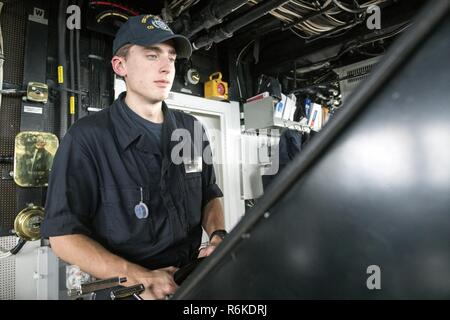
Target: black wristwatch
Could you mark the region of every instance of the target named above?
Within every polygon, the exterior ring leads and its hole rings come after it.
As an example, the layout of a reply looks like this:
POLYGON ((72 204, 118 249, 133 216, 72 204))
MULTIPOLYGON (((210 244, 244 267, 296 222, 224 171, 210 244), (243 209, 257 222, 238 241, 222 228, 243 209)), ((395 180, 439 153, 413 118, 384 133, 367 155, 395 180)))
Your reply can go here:
POLYGON ((227 231, 226 230, 218 229, 220 230, 216 230, 212 232, 209 239, 211 243, 211 239, 212 240, 214 236, 218 236, 219 237, 223 240, 227 234, 227 231))

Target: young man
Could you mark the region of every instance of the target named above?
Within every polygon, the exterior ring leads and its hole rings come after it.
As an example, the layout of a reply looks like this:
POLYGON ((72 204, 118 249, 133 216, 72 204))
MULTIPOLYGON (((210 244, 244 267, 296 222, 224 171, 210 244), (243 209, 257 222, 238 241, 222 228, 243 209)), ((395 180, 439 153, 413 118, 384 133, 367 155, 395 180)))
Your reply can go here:
MULTIPOLYGON (((194 137, 195 118, 185 113, 169 110, 163 100, 167 98, 175 76, 175 57, 189 58, 192 50, 188 39, 180 35, 175 35, 163 21, 152 15, 131 17, 118 31, 113 46, 112 68, 116 74, 124 78, 128 89, 107 109, 82 119, 73 125, 64 138, 56 154, 49 184, 46 206, 46 217, 41 227, 42 237, 49 237, 52 249, 62 259, 99 279, 114 277, 127 277, 127 285, 142 283, 147 288, 142 297, 152 299, 162 299, 175 292, 177 286, 172 277, 176 270, 199 256, 209 255, 222 240, 224 233, 224 217, 221 201, 222 193, 216 184, 213 166, 204 160, 188 159, 182 154, 183 162, 179 164, 171 159, 172 150, 177 144, 172 135, 177 129, 185 129, 194 137), (210 246, 199 254, 198 249, 201 241, 202 225, 210 237, 210 246)), ((209 141, 201 141, 202 149, 208 149, 209 141)))

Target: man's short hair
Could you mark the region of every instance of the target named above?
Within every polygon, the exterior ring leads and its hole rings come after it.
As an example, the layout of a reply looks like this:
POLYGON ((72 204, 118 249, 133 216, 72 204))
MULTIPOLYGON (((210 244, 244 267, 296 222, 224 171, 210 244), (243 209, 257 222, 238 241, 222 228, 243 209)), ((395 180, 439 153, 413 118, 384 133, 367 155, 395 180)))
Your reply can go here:
POLYGON ((124 45, 118 49, 115 55, 120 57, 124 57, 126 59, 128 55, 130 48, 134 45, 130 43, 124 45))
MULTIPOLYGON (((134 44, 128 43, 119 48, 116 53, 115 56, 123 57, 126 60, 130 49, 133 45, 134 44)), ((125 81, 125 78, 116 74, 116 76, 124 81, 125 81)))

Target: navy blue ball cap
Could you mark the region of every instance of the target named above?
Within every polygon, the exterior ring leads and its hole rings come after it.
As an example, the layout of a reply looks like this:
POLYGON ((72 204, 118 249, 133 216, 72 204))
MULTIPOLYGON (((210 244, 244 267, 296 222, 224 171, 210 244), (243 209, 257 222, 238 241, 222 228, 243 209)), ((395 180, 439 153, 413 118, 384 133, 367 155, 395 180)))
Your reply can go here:
POLYGON ((127 44, 134 44, 142 46, 147 46, 164 42, 168 40, 173 40, 176 52, 178 58, 189 58, 192 53, 192 48, 189 40, 182 35, 174 34, 167 24, 159 17, 152 15, 131 16, 119 29, 113 42, 113 56, 117 53, 118 49, 127 44))

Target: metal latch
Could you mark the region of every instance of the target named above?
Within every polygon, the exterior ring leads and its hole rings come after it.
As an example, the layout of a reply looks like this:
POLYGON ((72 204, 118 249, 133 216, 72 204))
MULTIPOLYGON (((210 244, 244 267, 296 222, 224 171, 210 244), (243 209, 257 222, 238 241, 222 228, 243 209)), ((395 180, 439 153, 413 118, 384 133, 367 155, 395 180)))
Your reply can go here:
POLYGON ((43 103, 47 103, 48 99, 48 87, 46 84, 38 82, 29 82, 27 87, 27 91, 26 100, 31 101, 43 103))

